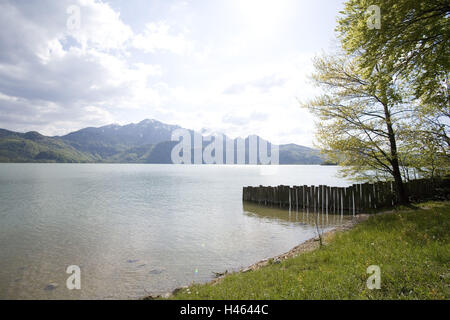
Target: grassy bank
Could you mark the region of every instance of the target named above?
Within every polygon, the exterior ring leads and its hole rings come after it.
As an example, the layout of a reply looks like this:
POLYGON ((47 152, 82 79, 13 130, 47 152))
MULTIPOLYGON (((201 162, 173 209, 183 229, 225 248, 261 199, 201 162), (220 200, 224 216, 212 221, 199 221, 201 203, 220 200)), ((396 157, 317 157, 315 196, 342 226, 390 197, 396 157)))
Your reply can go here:
POLYGON ((336 234, 326 240, 326 245, 311 252, 304 253, 276 264, 274 263, 254 271, 230 274, 216 284, 193 285, 176 293, 172 298, 177 299, 449 299, 450 271, 450 202, 428 202, 418 205, 416 209, 398 208, 395 212, 373 216, 351 230, 336 234), (368 290, 365 282, 369 276, 366 272, 369 265, 378 265, 381 269, 381 290, 368 290))

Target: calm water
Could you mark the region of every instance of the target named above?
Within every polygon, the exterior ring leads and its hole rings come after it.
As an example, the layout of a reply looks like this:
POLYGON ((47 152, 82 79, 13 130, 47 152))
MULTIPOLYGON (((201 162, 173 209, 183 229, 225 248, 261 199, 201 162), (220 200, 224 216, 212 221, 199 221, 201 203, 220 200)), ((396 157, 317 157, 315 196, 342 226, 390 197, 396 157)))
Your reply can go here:
MULTIPOLYGON (((315 235, 314 224, 307 213, 283 211, 242 204, 242 187, 246 185, 277 185, 322 184, 345 186, 347 182, 335 177, 337 167, 327 166, 205 166, 102 164, 0 164, 0 299, 45 299, 138 298, 146 295, 163 293, 192 282, 204 282, 213 278, 213 272, 238 269, 264 259, 284 252, 315 235), (78 265, 81 269, 81 290, 68 290, 65 283, 69 275, 65 272, 68 265, 78 265)), ((320 220, 328 227, 341 222, 340 217, 328 216, 320 220)))

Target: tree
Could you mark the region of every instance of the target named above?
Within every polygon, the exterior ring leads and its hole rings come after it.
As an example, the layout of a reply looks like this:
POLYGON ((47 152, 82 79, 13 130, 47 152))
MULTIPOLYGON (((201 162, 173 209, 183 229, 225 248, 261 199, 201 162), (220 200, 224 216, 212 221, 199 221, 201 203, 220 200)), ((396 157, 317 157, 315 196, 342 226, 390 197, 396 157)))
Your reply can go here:
POLYGON ((436 139, 435 128, 429 128, 430 122, 424 121, 420 118, 413 118, 409 130, 402 130, 402 136, 398 137, 402 141, 402 145, 399 151, 401 166, 403 170, 403 176, 405 180, 410 180, 413 178, 422 177, 434 179, 447 175, 449 173, 450 165, 448 150, 448 145, 441 139, 436 139))
POLYGON ((317 124, 317 139, 320 147, 330 161, 334 161, 343 167, 341 173, 345 176, 349 175, 375 179, 380 176, 390 176, 395 182, 397 203, 408 203, 408 198, 404 187, 400 165, 398 136, 406 135, 405 131, 411 130, 409 120, 413 113, 404 97, 408 96, 403 90, 402 83, 384 76, 390 72, 385 71, 381 65, 376 66, 379 77, 383 77, 385 81, 372 82, 372 77, 365 78, 356 58, 346 55, 317 57, 314 61, 315 72, 312 77, 316 85, 322 88, 324 93, 314 99, 301 104, 321 119, 317 124))
POLYGON ((390 70, 384 77, 399 78, 411 86, 412 94, 416 98, 417 116, 424 121, 429 121, 427 127, 432 135, 448 148, 450 148, 450 140, 448 136, 450 113, 449 79, 450 61, 449 47, 450 39, 450 2, 446 0, 429 0, 425 1, 409 0, 348 0, 338 20, 337 30, 344 50, 351 55, 357 54, 357 62, 365 78, 370 78, 373 83, 386 81, 378 76, 377 65, 383 64, 385 71, 390 70), (372 4, 379 7, 381 11, 381 25, 379 29, 368 28, 367 21, 372 13, 368 9, 372 4))
POLYGON ((323 95, 303 104, 319 117, 317 138, 320 146, 329 159, 343 166, 343 175, 355 175, 367 180, 394 178, 398 203, 409 202, 402 181, 410 179, 411 169, 422 176, 434 177, 447 173, 450 166, 448 151, 450 147, 449 131, 450 115, 449 74, 450 3, 446 0, 417 1, 413 0, 348 0, 338 20, 337 31, 345 54, 316 58, 314 63, 316 71, 312 78, 324 91, 323 95))

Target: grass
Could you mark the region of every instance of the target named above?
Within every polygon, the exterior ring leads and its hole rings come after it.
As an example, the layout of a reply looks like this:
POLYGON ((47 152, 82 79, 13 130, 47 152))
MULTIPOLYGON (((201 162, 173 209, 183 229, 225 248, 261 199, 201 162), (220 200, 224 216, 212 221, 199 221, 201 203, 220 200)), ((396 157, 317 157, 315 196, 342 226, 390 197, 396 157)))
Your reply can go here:
POLYGON ((277 264, 271 264, 254 271, 230 274, 216 284, 194 284, 171 297, 173 299, 449 299, 450 255, 449 233, 450 229, 450 202, 429 202, 418 205, 414 208, 398 208, 392 213, 373 216, 349 231, 335 234, 322 248, 289 259, 277 264), (381 289, 369 290, 365 284, 369 276, 366 272, 369 265, 378 265, 381 269, 381 289))

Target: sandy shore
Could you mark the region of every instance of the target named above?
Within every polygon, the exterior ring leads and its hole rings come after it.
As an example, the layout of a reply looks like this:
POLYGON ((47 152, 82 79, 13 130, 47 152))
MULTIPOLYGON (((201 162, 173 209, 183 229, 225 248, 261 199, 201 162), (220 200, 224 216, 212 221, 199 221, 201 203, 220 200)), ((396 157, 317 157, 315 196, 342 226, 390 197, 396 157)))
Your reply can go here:
MULTIPOLYGON (((261 260, 252 265, 235 272, 247 272, 256 270, 270 263, 278 263, 282 261, 296 256, 303 253, 312 251, 320 247, 319 237, 316 237, 301 243, 287 252, 274 257, 261 260)), ((356 225, 368 219, 370 215, 368 214, 358 214, 353 219, 345 221, 343 224, 336 227, 329 231, 322 233, 322 242, 325 244, 331 240, 336 233, 345 231, 351 229, 356 225)), ((167 293, 163 295, 152 296, 148 296, 143 299, 148 300, 163 298, 167 298, 181 290, 189 286, 184 286, 175 289, 171 293, 167 293)), ((226 271, 223 273, 216 273, 217 277, 206 284, 214 285, 220 282, 228 275, 233 273, 229 273, 226 271)))

